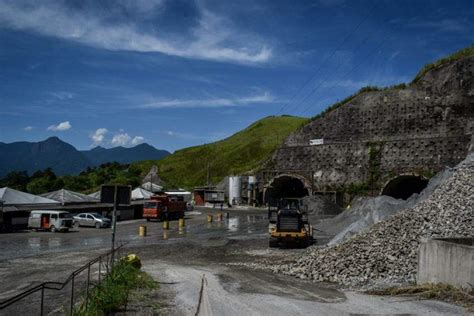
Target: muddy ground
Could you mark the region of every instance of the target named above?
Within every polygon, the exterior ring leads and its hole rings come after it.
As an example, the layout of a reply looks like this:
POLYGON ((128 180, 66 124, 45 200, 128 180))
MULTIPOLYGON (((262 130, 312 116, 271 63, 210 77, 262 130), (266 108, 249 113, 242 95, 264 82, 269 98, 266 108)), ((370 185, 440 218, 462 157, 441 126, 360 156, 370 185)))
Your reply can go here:
MULTIPOLYGON (((237 267, 231 264, 265 258, 279 261, 288 260, 305 250, 298 249, 268 249, 266 210, 231 210, 229 219, 208 223, 206 217, 209 210, 198 210, 187 215, 186 228, 181 231, 173 221, 169 231, 163 230, 161 223, 138 220, 119 223, 117 240, 128 243, 123 253, 137 253, 142 259, 143 269, 152 275, 161 285, 154 298, 156 302, 145 301, 131 304, 129 314, 195 315, 199 305, 200 315, 354 315, 358 314, 409 315, 453 315, 466 313, 463 308, 438 301, 391 297, 381 297, 369 296, 362 293, 344 291, 331 284, 318 284, 280 275, 237 267), (147 237, 138 237, 139 225, 146 225, 148 230, 147 237), (203 276, 205 281, 202 292, 203 276)), ((109 229, 79 228, 73 232, 67 233, 31 232, 27 231, 0 235, 0 301, 43 281, 63 281, 76 268, 109 249, 111 233, 109 229)), ((58 314, 66 314, 71 291, 69 286, 61 291, 46 291, 46 311, 58 314)), ((0 310, 0 315, 28 314, 32 315, 39 314, 39 292, 23 300, 6 310, 0 310)), ((317 243, 324 243, 329 237, 318 231, 317 243)), ((92 280, 98 279, 97 268, 91 268, 92 280)), ((85 274, 76 278, 76 284, 83 285, 85 274)), ((79 296, 79 290, 75 290, 75 297, 79 296)))

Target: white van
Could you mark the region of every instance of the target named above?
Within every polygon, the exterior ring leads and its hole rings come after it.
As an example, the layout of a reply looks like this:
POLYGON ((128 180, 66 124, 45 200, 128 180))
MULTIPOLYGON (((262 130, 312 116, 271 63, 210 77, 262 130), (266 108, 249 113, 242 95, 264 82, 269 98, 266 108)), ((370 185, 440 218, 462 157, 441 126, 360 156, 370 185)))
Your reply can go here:
POLYGON ((48 230, 52 232, 61 231, 67 231, 73 227, 73 217, 66 211, 44 210, 35 210, 31 212, 28 221, 28 227, 37 230, 41 229, 48 230))

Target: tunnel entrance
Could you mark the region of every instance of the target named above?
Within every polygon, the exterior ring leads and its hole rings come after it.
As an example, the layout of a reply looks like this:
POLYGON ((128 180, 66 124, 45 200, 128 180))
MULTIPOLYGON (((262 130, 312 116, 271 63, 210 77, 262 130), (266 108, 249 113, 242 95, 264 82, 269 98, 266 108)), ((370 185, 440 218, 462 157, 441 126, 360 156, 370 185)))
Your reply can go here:
POLYGON ((409 175, 404 175, 393 179, 388 182, 382 191, 382 195, 387 195, 393 197, 397 199, 408 199, 412 194, 417 193, 419 194, 428 184, 428 180, 423 178, 424 177, 409 175))
POLYGON ((267 189, 265 193, 265 202, 270 203, 278 201, 282 198, 300 198, 309 195, 309 192, 302 180, 296 177, 285 175, 274 179, 271 184, 267 189))

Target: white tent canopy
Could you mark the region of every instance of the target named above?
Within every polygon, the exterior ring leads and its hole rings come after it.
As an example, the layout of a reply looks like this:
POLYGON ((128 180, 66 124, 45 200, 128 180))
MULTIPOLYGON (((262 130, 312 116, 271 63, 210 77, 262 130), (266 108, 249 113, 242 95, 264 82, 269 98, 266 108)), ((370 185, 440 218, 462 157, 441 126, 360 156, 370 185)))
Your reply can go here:
POLYGON ((55 191, 46 193, 41 195, 43 197, 51 199, 63 203, 61 204, 70 203, 88 203, 99 202, 99 199, 94 197, 83 194, 76 192, 63 189, 62 189, 55 191))
POLYGON ((6 187, 2 187, 4 188, 0 188, 0 200, 3 201, 4 205, 25 205, 38 204, 51 205, 55 205, 59 204, 57 201, 40 196, 35 195, 16 190, 6 187))
POLYGON ((131 199, 134 200, 141 200, 150 199, 150 197, 154 195, 153 193, 140 187, 138 187, 131 191, 131 199))
POLYGON ((148 182, 141 184, 141 188, 145 189, 146 190, 150 191, 154 193, 157 192, 161 192, 163 189, 163 187, 157 184, 149 182, 148 182))
POLYGON ((99 189, 99 191, 92 193, 87 196, 94 198, 95 198, 99 200, 100 200, 101 196, 101 192, 99 189))

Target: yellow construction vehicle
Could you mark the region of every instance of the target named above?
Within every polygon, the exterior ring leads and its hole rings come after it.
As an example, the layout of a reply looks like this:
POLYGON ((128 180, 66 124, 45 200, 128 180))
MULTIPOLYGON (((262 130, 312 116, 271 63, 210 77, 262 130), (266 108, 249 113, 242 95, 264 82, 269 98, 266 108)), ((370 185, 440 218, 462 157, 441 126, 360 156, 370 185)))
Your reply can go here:
POLYGON ((313 229, 309 222, 308 213, 302 203, 301 199, 288 198, 280 200, 275 209, 275 206, 269 206, 268 214, 269 222, 269 232, 270 236, 269 243, 269 247, 277 247, 281 245, 295 245, 299 247, 304 248, 308 246, 314 242, 313 235, 313 229))

